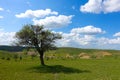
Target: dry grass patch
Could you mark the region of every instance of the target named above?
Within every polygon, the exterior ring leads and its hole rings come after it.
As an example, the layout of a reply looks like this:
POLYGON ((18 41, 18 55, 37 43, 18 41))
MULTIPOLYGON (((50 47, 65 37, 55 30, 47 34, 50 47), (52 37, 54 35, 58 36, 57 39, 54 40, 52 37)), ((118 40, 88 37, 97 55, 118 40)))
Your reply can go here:
POLYGON ((78 56, 79 58, 84 59, 90 59, 91 57, 89 54, 85 53, 80 53, 78 56))

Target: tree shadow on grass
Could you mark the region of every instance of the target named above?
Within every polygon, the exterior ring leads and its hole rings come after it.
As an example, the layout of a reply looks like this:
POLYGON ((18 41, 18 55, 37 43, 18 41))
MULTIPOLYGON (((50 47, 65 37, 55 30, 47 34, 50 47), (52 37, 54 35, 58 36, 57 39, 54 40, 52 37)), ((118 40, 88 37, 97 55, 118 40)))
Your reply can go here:
POLYGON ((27 69, 31 71, 31 72, 44 73, 63 73, 67 74, 74 73, 90 73, 90 71, 88 70, 81 70, 69 67, 67 67, 60 65, 55 65, 51 66, 38 66, 27 69))

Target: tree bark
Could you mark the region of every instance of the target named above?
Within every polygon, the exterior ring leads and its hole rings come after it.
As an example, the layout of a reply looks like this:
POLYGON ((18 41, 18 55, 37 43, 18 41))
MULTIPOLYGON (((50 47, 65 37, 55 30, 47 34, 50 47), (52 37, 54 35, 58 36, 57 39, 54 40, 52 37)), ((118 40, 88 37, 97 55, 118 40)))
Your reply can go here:
POLYGON ((44 57, 44 52, 42 51, 40 51, 39 55, 40 53, 40 61, 41 65, 45 66, 43 65, 45 65, 43 55, 44 57))
POLYGON ((36 49, 38 52, 40 56, 39 55, 40 60, 40 64, 44 66, 45 65, 43 55, 44 57, 44 51, 40 50, 38 46, 37 45, 36 49))
POLYGON ((43 65, 45 65, 43 55, 44 57, 43 45, 43 40, 41 40, 41 46, 39 47, 37 38, 36 38, 32 41, 34 41, 34 45, 40 56, 39 55, 41 65, 45 66, 43 65))

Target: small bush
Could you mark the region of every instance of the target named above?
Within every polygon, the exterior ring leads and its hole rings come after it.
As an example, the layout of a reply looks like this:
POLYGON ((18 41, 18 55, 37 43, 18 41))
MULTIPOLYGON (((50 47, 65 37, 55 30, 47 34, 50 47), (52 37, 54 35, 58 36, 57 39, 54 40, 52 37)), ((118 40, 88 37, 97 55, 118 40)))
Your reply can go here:
POLYGON ((9 61, 11 59, 9 57, 5 59, 9 61))
POLYGON ((22 56, 18 57, 21 59, 19 60, 22 60, 22 56))
POLYGON ((13 58, 14 58, 16 62, 18 58, 18 54, 14 54, 13 58))
POLYGON ((36 56, 36 54, 32 54, 31 57, 32 61, 36 56))

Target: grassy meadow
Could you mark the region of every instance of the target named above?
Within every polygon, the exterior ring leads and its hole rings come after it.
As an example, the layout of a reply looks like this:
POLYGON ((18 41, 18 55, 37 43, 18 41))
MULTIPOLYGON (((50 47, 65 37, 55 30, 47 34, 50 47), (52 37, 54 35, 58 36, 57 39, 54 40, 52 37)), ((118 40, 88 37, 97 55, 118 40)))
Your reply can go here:
POLYGON ((110 50, 99 50, 87 49, 69 48, 60 48, 60 49, 53 51, 46 52, 45 59, 46 66, 41 66, 39 60, 38 55, 36 56, 26 55, 21 52, 18 53, 14 52, 0 51, 0 80, 120 80, 120 51, 110 50), (17 57, 16 55, 17 53, 17 57), (21 57, 22 55, 22 59, 21 57))

